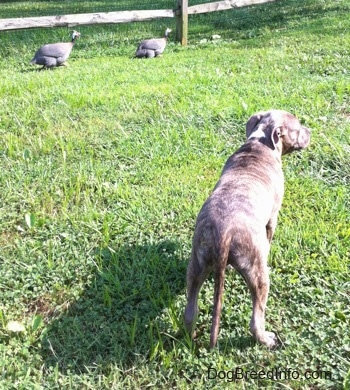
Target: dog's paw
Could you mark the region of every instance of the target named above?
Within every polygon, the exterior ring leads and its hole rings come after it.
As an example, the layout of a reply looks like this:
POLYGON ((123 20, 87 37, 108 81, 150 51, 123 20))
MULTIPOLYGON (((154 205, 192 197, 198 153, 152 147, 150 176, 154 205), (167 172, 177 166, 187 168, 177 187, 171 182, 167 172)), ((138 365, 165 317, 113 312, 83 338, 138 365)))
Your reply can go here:
POLYGON ((275 333, 271 332, 265 331, 261 340, 259 340, 262 344, 266 345, 269 349, 272 349, 276 347, 278 343, 278 339, 275 333))

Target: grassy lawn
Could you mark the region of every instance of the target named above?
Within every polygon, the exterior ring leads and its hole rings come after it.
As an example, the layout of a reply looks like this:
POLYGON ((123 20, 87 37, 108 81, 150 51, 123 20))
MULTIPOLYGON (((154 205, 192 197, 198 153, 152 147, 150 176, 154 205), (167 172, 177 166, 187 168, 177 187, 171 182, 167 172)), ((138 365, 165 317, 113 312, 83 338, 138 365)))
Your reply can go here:
MULTIPOLYGON (((69 58, 70 66, 43 72, 28 64, 36 49, 44 43, 67 40, 68 29, 34 30, 0 33, 0 265, 0 389, 66 389, 209 388, 339 389, 350 386, 350 44, 349 1, 306 1, 288 0, 239 11, 243 17, 219 23, 219 15, 191 18, 189 46, 183 48, 171 40, 163 57, 148 61, 132 59, 138 41, 147 30, 147 23, 129 27, 107 26, 81 26, 82 35, 69 58), (272 108, 291 110, 312 132, 312 144, 307 150, 284 158, 286 193, 270 255, 271 285, 267 315, 267 329, 277 331, 282 346, 273 352, 255 343, 248 330, 252 304, 245 284, 235 272, 228 272, 218 346, 214 351, 208 350, 212 308, 213 281, 210 277, 201 290, 197 340, 193 342, 182 334, 182 316, 186 301, 185 276, 196 215, 218 179, 225 160, 244 142, 245 123, 254 112, 272 108), (280 378, 254 377, 254 372, 279 372, 280 378), (211 41, 212 34, 220 34, 222 39, 211 41)), ((161 34, 166 24, 163 20, 151 34, 161 34)))

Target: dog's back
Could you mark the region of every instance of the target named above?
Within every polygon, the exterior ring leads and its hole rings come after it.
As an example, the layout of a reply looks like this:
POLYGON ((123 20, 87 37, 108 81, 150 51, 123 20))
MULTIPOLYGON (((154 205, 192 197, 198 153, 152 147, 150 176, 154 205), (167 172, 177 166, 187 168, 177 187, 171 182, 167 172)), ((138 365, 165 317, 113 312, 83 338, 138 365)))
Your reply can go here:
POLYGON ((194 338, 194 328, 198 311, 198 293, 209 272, 214 271, 214 306, 210 342, 210 348, 215 346, 218 334, 226 267, 228 263, 234 266, 242 275, 250 289, 253 305, 253 313, 250 324, 251 332, 258 341, 271 348, 276 344, 277 340, 275 333, 265 331, 265 311, 269 287, 267 260, 271 242, 277 223, 277 218, 284 192, 284 183, 281 160, 282 155, 307 147, 310 141, 310 131, 306 128, 290 113, 280 110, 274 110, 267 112, 259 112, 250 118, 246 126, 247 142, 227 160, 219 180, 210 196, 204 204, 197 218, 193 242, 191 258, 187 271, 187 303, 184 318, 186 328, 194 338))
MULTIPOLYGON (((198 215, 193 240, 193 251, 201 250, 201 246, 212 247, 211 251, 215 252, 219 243, 218 236, 227 236, 229 240, 235 243, 234 247, 240 246, 243 251, 245 245, 251 245, 250 237, 262 234, 266 237, 266 226, 272 214, 278 213, 281 205, 284 190, 283 175, 280 158, 274 154, 268 154, 264 153, 265 146, 258 139, 249 140, 228 159, 223 169, 221 176, 212 193, 206 201, 198 215)), ((205 261, 212 262, 210 254, 205 261)), ((234 261, 230 255, 230 262, 234 261)))

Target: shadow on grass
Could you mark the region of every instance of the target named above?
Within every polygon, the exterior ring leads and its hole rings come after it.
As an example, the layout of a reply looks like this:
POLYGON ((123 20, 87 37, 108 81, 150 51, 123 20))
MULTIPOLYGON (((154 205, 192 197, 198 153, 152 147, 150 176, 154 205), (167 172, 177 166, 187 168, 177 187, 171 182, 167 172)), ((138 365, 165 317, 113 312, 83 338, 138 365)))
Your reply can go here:
POLYGON ((52 71, 56 68, 49 68, 49 69, 41 67, 31 67, 29 66, 24 68, 18 71, 21 73, 33 73, 49 71, 52 71))
POLYGON ((181 260, 181 247, 179 243, 165 241, 155 244, 130 246, 126 245, 114 251, 107 248, 96 250, 95 260, 97 267, 97 272, 86 290, 68 310, 49 325, 43 341, 43 353, 46 368, 57 366, 61 372, 85 372, 91 368, 106 368, 114 363, 122 367, 129 367, 137 357, 146 358, 151 354, 157 339, 161 338, 159 328, 162 324, 158 317, 164 309, 170 307, 175 298, 185 287, 186 262, 181 260))

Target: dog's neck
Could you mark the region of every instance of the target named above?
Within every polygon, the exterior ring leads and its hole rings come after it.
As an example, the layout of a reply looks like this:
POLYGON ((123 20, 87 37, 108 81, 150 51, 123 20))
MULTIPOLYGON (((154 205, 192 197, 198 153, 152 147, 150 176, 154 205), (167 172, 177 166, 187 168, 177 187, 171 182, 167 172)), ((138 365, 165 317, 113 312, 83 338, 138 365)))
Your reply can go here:
POLYGON ((268 148, 270 151, 272 155, 274 155, 275 159, 281 163, 282 150, 281 148, 280 141, 278 144, 274 145, 272 141, 268 137, 264 136, 259 138, 254 136, 254 137, 250 136, 247 141, 246 144, 257 145, 263 145, 264 148, 268 148))
POLYGON ((257 139, 266 138, 266 135, 264 131, 263 130, 263 126, 259 126, 258 129, 251 133, 251 134, 248 138, 248 140, 254 138, 259 138, 257 139))
POLYGON ((281 140, 280 140, 276 143, 274 143, 271 136, 267 135, 265 131, 263 131, 267 128, 264 126, 259 126, 256 130, 251 133, 247 140, 257 140, 257 141, 271 149, 277 155, 279 160, 280 159, 282 154, 282 149, 281 140))

